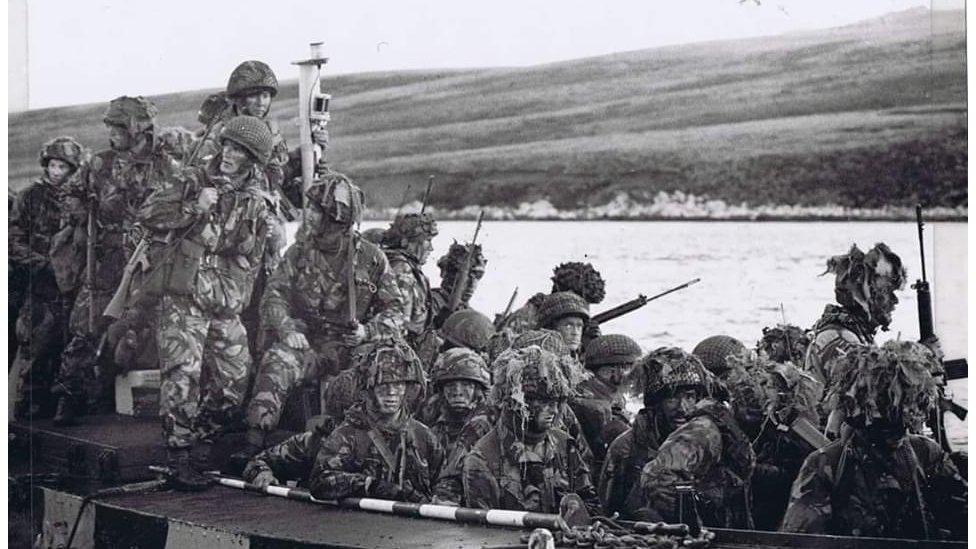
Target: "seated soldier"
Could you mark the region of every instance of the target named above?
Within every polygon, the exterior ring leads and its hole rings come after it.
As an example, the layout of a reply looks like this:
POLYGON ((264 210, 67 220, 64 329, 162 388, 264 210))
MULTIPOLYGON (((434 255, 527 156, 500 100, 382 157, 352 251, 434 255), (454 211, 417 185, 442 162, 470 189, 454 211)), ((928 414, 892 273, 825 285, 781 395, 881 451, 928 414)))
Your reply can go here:
POLYGON ((437 401, 439 412, 431 425, 431 429, 444 449, 446 458, 436 490, 437 502, 461 504, 463 496, 461 477, 463 460, 476 442, 493 427, 497 413, 487 402, 487 392, 490 388, 491 379, 484 359, 472 350, 463 348, 453 348, 440 355, 435 363, 432 379, 435 391, 441 398, 437 401))
POLYGON ((608 513, 619 512, 625 518, 631 518, 639 505, 638 481, 644 465, 655 457, 661 445, 672 432, 686 422, 696 403, 708 394, 709 383, 706 371, 698 358, 676 347, 658 349, 648 354, 638 365, 632 377, 633 390, 643 393, 643 408, 638 412, 631 428, 618 437, 609 445, 598 483, 601 500, 608 513))
POLYGON ((809 455, 794 483, 781 530, 787 532, 933 540, 938 539, 966 540, 967 531, 967 484, 950 458, 934 440, 910 432, 920 428, 925 419, 938 404, 938 387, 931 373, 940 367, 933 353, 921 344, 903 341, 890 341, 880 348, 866 346, 854 349, 828 364, 833 377, 826 400, 843 418, 845 426, 839 439, 809 455))
POLYGON ((571 437, 555 427, 559 406, 572 395, 572 390, 558 364, 559 357, 536 346, 508 351, 495 361, 492 398, 500 407, 500 415, 493 429, 479 441, 465 459, 463 466, 463 485, 466 505, 476 508, 521 510, 551 513, 559 512, 564 497, 571 496, 567 500, 582 499, 588 511, 597 511, 599 503, 589 477, 589 470, 571 437))
POLYGON ((589 320, 589 306, 585 300, 572 292, 558 292, 548 296, 543 300, 538 312, 539 328, 554 330, 562 336, 564 342, 570 350, 574 357, 579 355, 581 350, 584 327, 589 320))
POLYGON ((429 502, 444 458, 443 450, 431 430, 410 417, 408 402, 417 398, 424 388, 423 369, 413 350, 401 340, 392 340, 378 345, 358 364, 364 391, 361 401, 346 412, 344 421, 322 442, 309 478, 309 488, 314 496, 321 499, 333 499, 363 496, 414 502, 429 502))
POLYGON ((623 381, 628 375, 635 362, 639 360, 642 354, 640 346, 632 339, 623 335, 614 334, 600 336, 591 341, 585 351, 585 367, 595 375, 580 383, 577 389, 577 395, 569 401, 572 408, 580 422, 589 445, 594 454, 594 458, 602 463, 608 444, 629 428, 629 418, 625 410, 626 401, 621 391, 623 381))
MULTIPOLYGON (((590 263, 572 262, 565 262, 553 268, 551 295, 560 292, 572 292, 581 297, 589 304, 599 304, 605 298, 605 283, 600 274, 590 263)), ((537 328, 539 324, 539 308, 547 295, 540 292, 531 297, 526 304, 507 317, 501 329, 511 333, 512 338, 525 331, 537 328)), ((598 327, 590 327, 587 331, 587 340, 598 335, 598 327)))

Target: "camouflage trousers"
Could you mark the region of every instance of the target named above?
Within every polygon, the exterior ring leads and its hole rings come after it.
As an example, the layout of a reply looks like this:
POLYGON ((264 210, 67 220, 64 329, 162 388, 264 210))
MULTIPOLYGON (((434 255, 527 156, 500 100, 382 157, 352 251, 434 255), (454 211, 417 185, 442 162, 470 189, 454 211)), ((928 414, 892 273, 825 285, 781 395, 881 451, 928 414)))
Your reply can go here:
POLYGON ((60 297, 53 300, 47 299, 43 296, 31 294, 27 296, 19 311, 14 323, 17 342, 15 357, 8 373, 9 405, 8 414, 12 417, 26 411, 25 406, 43 408, 54 403, 32 402, 34 398, 47 399, 51 398, 47 392, 54 381, 60 354, 64 347, 66 336, 67 305, 60 297))
POLYGON ((238 316, 226 318, 214 318, 206 314, 187 296, 164 296, 161 301, 158 322, 157 340, 161 375, 160 414, 163 419, 163 430, 167 446, 177 448, 187 447, 197 440, 209 440, 239 417, 246 391, 251 362, 246 331, 238 316))
POLYGON ((340 369, 347 368, 350 348, 340 342, 330 338, 319 338, 309 337, 311 349, 300 350, 290 347, 281 337, 264 353, 255 382, 251 400, 247 408, 246 421, 250 428, 257 428, 265 432, 270 432, 276 429, 280 421, 283 409, 290 393, 304 381, 321 382, 340 369))
POLYGON ((97 370, 98 352, 98 345, 109 323, 102 316, 102 312, 111 300, 113 292, 101 290, 97 290, 93 293, 88 287, 82 287, 76 298, 68 320, 69 334, 69 341, 62 355, 58 376, 58 381, 72 393, 79 394, 83 389, 93 401, 99 397, 97 388, 108 383, 99 383, 94 380, 108 376, 97 370), (90 318, 89 311, 94 307, 94 313, 90 318), (93 325, 89 321, 92 316, 95 320, 93 325))

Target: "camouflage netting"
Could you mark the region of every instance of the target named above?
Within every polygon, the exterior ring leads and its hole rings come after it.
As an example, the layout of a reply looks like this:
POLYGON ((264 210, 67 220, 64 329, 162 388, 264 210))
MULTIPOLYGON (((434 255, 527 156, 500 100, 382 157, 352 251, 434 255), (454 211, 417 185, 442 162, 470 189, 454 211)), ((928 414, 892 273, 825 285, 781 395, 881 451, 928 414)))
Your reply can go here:
MULTIPOLYGON (((447 273, 455 273, 459 271, 464 264, 466 256, 471 245, 463 245, 454 240, 449 248, 448 253, 438 259, 437 264, 438 268, 447 273)), ((481 245, 476 244, 472 247, 474 256, 471 263, 471 271, 483 273, 487 263, 483 253, 481 245)))
POLYGON ((261 165, 265 165, 270 158, 274 144, 272 134, 266 123, 256 117, 241 115, 228 120, 223 127, 220 136, 221 141, 228 140, 233 142, 247 150, 261 165))
POLYGON ((306 191, 307 205, 313 205, 334 219, 339 217, 338 213, 337 196, 349 213, 349 219, 342 219, 342 223, 347 226, 360 223, 365 205, 365 196, 362 190, 346 176, 338 172, 333 171, 323 175, 306 191))
POLYGON ((530 416, 526 397, 533 397, 554 400, 562 400, 572 397, 573 391, 562 371, 559 357, 534 345, 521 349, 511 349, 501 354, 493 364, 494 378, 491 395, 493 401, 503 409, 523 419, 530 416))
POLYGON ((798 326, 785 324, 780 324, 773 327, 764 327, 762 337, 757 343, 756 351, 763 354, 775 362, 790 362, 798 365, 802 363, 811 340, 808 334, 798 326))
POLYGON ((545 297, 538 309, 538 316, 539 326, 545 328, 553 328, 559 320, 568 316, 575 316, 580 318, 585 322, 589 320, 589 310, 588 303, 581 297, 575 293, 570 291, 559 292, 553 293, 545 297))
POLYGON ((588 369, 596 369, 603 366, 618 365, 630 366, 642 356, 642 349, 632 338, 621 334, 606 334, 595 338, 587 344, 585 352, 585 364, 588 369))
POLYGON ((241 62, 232 72, 227 83, 226 92, 229 96, 236 97, 244 96, 255 91, 266 90, 270 92, 273 98, 278 92, 278 81, 272 69, 264 62, 253 60, 241 62))
POLYGON ((555 267, 553 271, 554 275, 551 279, 553 283, 552 292, 570 291, 582 297, 590 304, 598 304, 605 298, 605 283, 601 275, 590 263, 574 262, 565 262, 555 267))
POLYGON ((706 338, 697 344, 692 353, 701 360, 704 367, 715 375, 723 376, 728 370, 727 358, 748 352, 744 344, 739 340, 727 335, 716 335, 706 338))
POLYGON ((938 387, 932 374, 941 370, 941 366, 931 351, 919 343, 904 341, 889 341, 881 347, 861 347, 835 359, 830 366, 830 371, 834 372, 833 383, 827 396, 828 409, 839 409, 850 419, 869 425, 881 417, 894 422, 902 421, 907 429, 918 432, 931 409, 937 404, 938 387))
POLYGON ((111 124, 128 128, 132 131, 141 132, 154 127, 158 110, 152 102, 141 96, 134 97, 122 96, 111 100, 103 118, 104 123, 111 124))
POLYGON ((564 342, 561 335, 556 331, 545 329, 525 331, 512 342, 511 349, 522 349, 536 346, 559 357, 559 363, 563 373, 571 387, 577 387, 581 382, 591 378, 593 374, 584 369, 580 363, 571 356, 571 352, 564 342))
POLYGON ((432 368, 431 380, 436 385, 453 380, 465 380, 474 382, 480 385, 483 389, 488 390, 491 382, 488 367, 481 355, 471 349, 463 348, 452 348, 438 355, 432 368))
POLYGON ((425 388, 425 377, 422 363, 413 350, 406 343, 399 339, 388 339, 382 341, 363 344, 354 349, 351 356, 351 362, 358 371, 363 389, 370 390, 376 386, 384 383, 405 382, 417 385, 422 393, 425 388))
POLYGON ((776 414, 790 408, 800 415, 814 420, 818 419, 817 408, 823 393, 823 386, 811 376, 803 372, 791 363, 778 363, 766 357, 750 353, 744 353, 728 357, 729 370, 725 382, 734 405, 755 413, 776 414))
POLYGON ((435 219, 430 214, 422 213, 399 214, 393 221, 390 226, 383 234, 382 245, 389 247, 398 247, 402 245, 404 240, 412 240, 420 238, 434 238, 438 233, 437 224, 435 219))
POLYGON ((636 397, 643 395, 644 405, 649 406, 669 392, 684 388, 694 388, 710 394, 714 381, 713 377, 704 367, 697 357, 677 347, 662 347, 650 352, 632 371, 627 382, 631 394, 636 397))
POLYGON ((838 303, 851 310, 859 312, 868 321, 885 328, 890 320, 885 318, 876 318, 877 311, 873 310, 871 303, 874 298, 886 292, 902 288, 907 280, 907 274, 899 257, 891 251, 885 243, 878 243, 866 254, 855 245, 845 254, 832 257, 827 261, 826 271, 822 274, 831 273, 835 275, 835 297, 838 303))
POLYGON ((89 153, 78 141, 71 137, 61 136, 45 142, 42 146, 39 156, 39 162, 42 167, 46 167, 48 162, 52 159, 58 159, 68 164, 75 169, 79 168, 82 164, 88 160, 89 153))

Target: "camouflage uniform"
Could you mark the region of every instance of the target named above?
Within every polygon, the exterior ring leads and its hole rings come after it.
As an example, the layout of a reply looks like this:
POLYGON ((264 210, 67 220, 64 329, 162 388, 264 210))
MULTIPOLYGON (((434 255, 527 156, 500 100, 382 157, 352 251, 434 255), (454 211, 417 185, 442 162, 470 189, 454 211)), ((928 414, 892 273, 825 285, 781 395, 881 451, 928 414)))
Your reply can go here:
MULTIPOLYGON (((553 267, 552 286, 551 293, 570 291, 578 295, 591 305, 599 304, 605 296, 605 284, 600 274, 590 263, 572 262, 566 262, 553 267)), ((513 338, 525 331, 540 328, 539 309, 548 294, 537 293, 528 300, 525 305, 513 312, 500 328, 513 338)), ((594 324, 588 324, 584 337, 584 343, 599 335, 599 327, 594 324)))
MULTIPOLYGON (((348 312, 348 253, 349 237, 334 231, 348 228, 323 230, 304 227, 269 280, 262 303, 262 323, 276 335, 275 341, 263 356, 246 415, 252 445, 261 446, 263 435, 277 427, 285 400, 291 390, 305 378, 317 382, 348 367, 350 346, 346 339, 350 333, 346 316, 348 312), (285 340, 292 334, 302 334, 311 348, 303 350, 293 348, 285 340), (320 243, 319 238, 336 237, 338 242, 320 243)), ((384 255, 377 247, 355 236, 355 271, 356 319, 366 331, 366 341, 399 336, 403 323, 403 299, 384 255)), ((314 186, 308 192, 314 206, 330 198, 333 187, 346 184, 361 201, 361 192, 343 176, 336 174, 328 183, 314 186)))
POLYGON ((917 539, 966 538, 967 485, 949 456, 935 441, 912 434, 938 404, 939 386, 933 372, 939 373, 941 367, 935 354, 921 344, 903 341, 889 341, 880 348, 858 348, 835 361, 832 384, 825 401, 843 417, 848 428, 841 431, 841 438, 809 455, 793 485, 781 530, 793 532, 917 539))
POLYGON ((262 168, 270 153, 271 134, 259 119, 241 116, 228 121, 221 135, 222 141, 229 141, 246 150, 254 162, 249 171, 236 177, 194 168, 187 171, 184 186, 153 194, 141 212, 142 224, 158 234, 176 229, 181 238, 162 252, 149 257, 157 269, 165 269, 169 263, 175 263, 167 285, 161 289, 157 338, 162 378, 160 409, 167 446, 171 448, 186 448, 196 440, 207 441, 240 415, 251 365, 246 332, 239 316, 250 297, 264 251, 270 215, 267 206, 267 196, 262 168), (196 204, 176 197, 195 197, 206 187, 218 189, 218 201, 207 211, 200 211, 196 204), (184 276, 189 283, 185 288, 175 289, 173 280, 184 276), (201 377, 206 366, 207 377, 201 377))
POLYGON ((531 420, 527 397, 549 400, 564 400, 572 395, 570 386, 557 363, 559 357, 536 346, 507 351, 496 361, 492 397, 501 407, 500 417, 492 430, 477 442, 463 462, 463 485, 467 507, 479 508, 521 510, 551 513, 559 512, 560 502, 565 495, 576 494, 581 497, 589 510, 596 511, 600 505, 590 480, 589 468, 580 454, 573 438, 554 426, 541 433, 530 432, 524 426, 531 420))
MULTIPOLYGON (((59 380, 70 394, 77 394, 84 380, 94 375, 96 348, 107 325, 101 320, 102 314, 120 283, 127 260, 134 250, 138 237, 134 229, 138 209, 152 191, 178 176, 180 166, 163 151, 158 140, 152 134, 157 108, 143 98, 122 97, 112 101, 105 116, 106 124, 126 126, 129 131, 147 135, 143 150, 106 150, 94 155, 78 186, 68 190, 69 194, 84 201, 94 212, 96 228, 94 288, 83 285, 78 293, 69 321, 72 338, 62 357, 59 380), (95 326, 89 326, 89 311, 94 307, 95 326)), ((86 214, 74 216, 84 228, 86 214)), ((83 271, 79 280, 86 280, 88 274, 83 271)))
MULTIPOLYGON (((76 140, 66 137, 59 137, 44 144, 40 157, 41 166, 46 170, 50 160, 56 159, 66 163, 74 170, 59 183, 54 183, 45 175, 18 194, 10 214, 8 261, 14 271, 22 271, 25 275, 24 300, 18 309, 15 323, 18 342, 12 373, 11 385, 16 386, 26 382, 28 391, 46 392, 53 380, 60 354, 64 347, 68 313, 77 280, 65 280, 59 273, 57 260, 52 260, 52 252, 59 252, 54 241, 70 239, 73 235, 72 229, 62 230, 69 222, 65 209, 62 185, 70 185, 69 178, 75 175, 87 160, 87 152, 76 140)), ((38 402, 45 398, 38 392, 38 402)))
POLYGON ((432 320, 430 305, 430 284, 422 269, 423 262, 408 249, 411 244, 423 246, 426 250, 430 250, 430 240, 438 234, 435 220, 428 214, 403 214, 396 217, 391 225, 383 234, 384 251, 389 262, 390 268, 403 299, 405 323, 404 327, 406 340, 417 350, 420 337, 430 327, 432 320))
POLYGON ((365 389, 362 401, 347 412, 344 421, 322 442, 310 477, 309 486, 314 496, 324 499, 364 496, 420 502, 430 501, 444 457, 444 452, 433 433, 424 425, 410 417, 406 403, 391 417, 383 417, 378 411, 376 400, 371 391, 385 383, 405 382, 409 386, 422 391, 423 373, 419 360, 410 348, 401 342, 379 343, 358 362, 365 389))
POLYGON ((329 419, 316 424, 313 429, 294 435, 279 443, 264 450, 252 458, 247 464, 242 476, 247 482, 253 482, 258 475, 264 473, 271 473, 279 483, 289 480, 294 480, 304 484, 309 478, 315 459, 322 447, 323 441, 330 435, 337 425, 333 420, 329 419))

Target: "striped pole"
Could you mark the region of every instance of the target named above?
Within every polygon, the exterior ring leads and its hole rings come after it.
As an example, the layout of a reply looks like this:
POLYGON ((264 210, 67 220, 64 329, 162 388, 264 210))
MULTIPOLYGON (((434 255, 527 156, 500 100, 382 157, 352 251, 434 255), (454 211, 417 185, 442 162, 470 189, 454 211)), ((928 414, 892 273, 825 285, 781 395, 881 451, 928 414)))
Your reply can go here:
POLYGON ((409 517, 420 517, 464 523, 483 524, 524 528, 544 528, 561 530, 564 522, 559 515, 553 514, 519 511, 487 509, 477 509, 444 505, 411 503, 371 498, 345 498, 337 501, 316 499, 308 490, 278 486, 269 486, 262 488, 242 480, 217 476, 213 476, 216 482, 226 487, 323 505, 337 506, 342 508, 376 512, 409 517))

